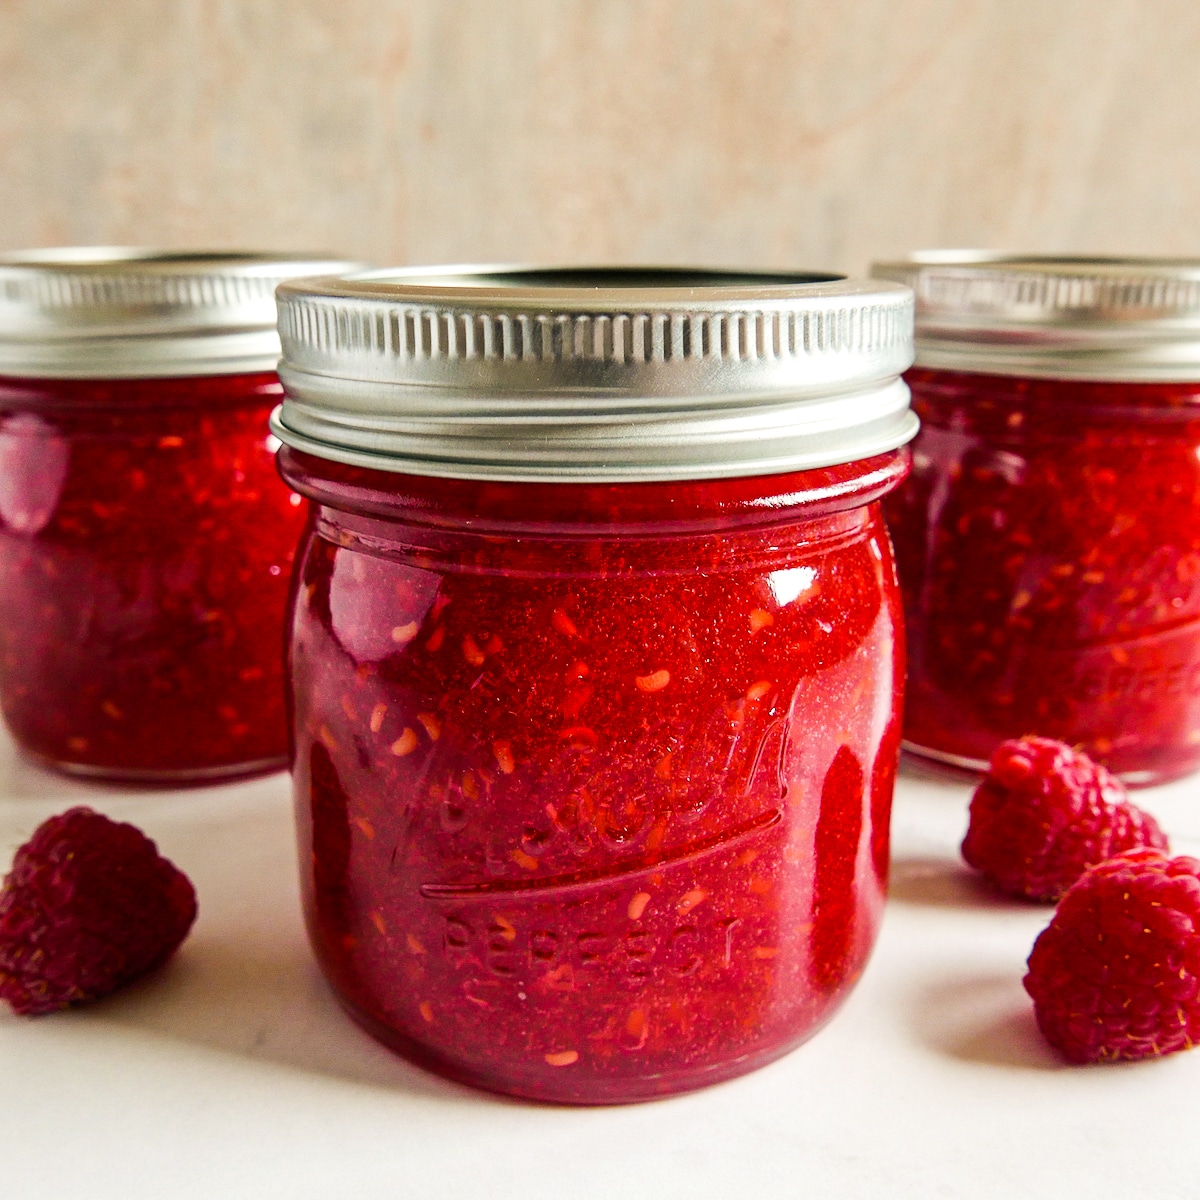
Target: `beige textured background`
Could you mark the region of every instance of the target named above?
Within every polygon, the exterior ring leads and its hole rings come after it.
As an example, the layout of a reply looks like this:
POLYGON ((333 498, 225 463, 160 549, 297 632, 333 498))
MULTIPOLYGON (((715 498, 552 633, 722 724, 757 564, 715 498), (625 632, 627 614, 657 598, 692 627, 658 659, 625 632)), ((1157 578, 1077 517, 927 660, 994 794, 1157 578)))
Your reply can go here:
POLYGON ((862 269, 871 257, 929 245, 1200 254, 1200 4, 1195 0, 0 0, 0 247, 99 242, 331 249, 383 263, 453 260, 692 260, 862 269))

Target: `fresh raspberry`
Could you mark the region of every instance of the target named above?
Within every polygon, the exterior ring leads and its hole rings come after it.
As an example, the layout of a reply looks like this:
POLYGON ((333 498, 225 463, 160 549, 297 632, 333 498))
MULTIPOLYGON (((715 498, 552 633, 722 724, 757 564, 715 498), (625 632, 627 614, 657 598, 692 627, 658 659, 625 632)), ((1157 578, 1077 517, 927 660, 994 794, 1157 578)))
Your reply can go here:
POLYGON ((1200 861, 1189 857, 1170 858, 1156 849, 1140 849, 1111 859, 1089 870, 1064 896, 1049 926, 1039 936, 1030 955, 1024 986, 1033 999, 1037 1021, 1045 1037, 1071 1061, 1082 1063, 1111 1059, 1138 1059, 1190 1048, 1200 1036, 1200 861))
POLYGON ((1034 900, 1056 901, 1088 868, 1116 855, 1142 846, 1166 850, 1169 844, 1154 818, 1129 802, 1124 786, 1105 768, 1064 743, 1038 736, 1005 741, 994 754, 987 774, 971 799, 969 828, 962 845, 963 858, 1004 892, 1034 900))
POLYGON ((12 869, 0 890, 0 994, 19 1014, 38 1015, 106 995, 165 961, 184 939, 197 912, 194 890, 188 878, 157 853, 156 845, 132 825, 114 822, 88 808, 78 807, 45 821, 17 852, 12 869))

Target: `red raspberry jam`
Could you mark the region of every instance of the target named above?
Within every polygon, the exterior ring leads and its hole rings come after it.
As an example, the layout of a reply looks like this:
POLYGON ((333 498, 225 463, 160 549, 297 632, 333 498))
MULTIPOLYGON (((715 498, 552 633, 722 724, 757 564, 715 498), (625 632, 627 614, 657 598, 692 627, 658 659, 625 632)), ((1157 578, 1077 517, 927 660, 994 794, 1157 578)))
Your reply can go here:
POLYGON ((283 766, 287 734, 283 703, 281 642, 290 564, 304 520, 298 497, 279 484, 266 418, 282 392, 274 373, 122 382, 0 379, 0 696, 6 721, 22 749, 53 765, 83 773, 142 780, 201 779, 283 766))
POLYGON ((563 1102, 612 1102, 654 1097, 738 1075, 789 1051, 826 1021, 863 968, 883 907, 902 670, 900 615, 889 544, 875 500, 904 474, 902 454, 798 474, 692 484, 556 485, 423 479, 339 465, 283 449, 284 478, 314 501, 297 568, 289 661, 295 728, 294 772, 309 930, 323 967, 351 1013, 378 1037, 423 1065, 478 1086, 563 1102))
POLYGON ((886 505, 905 599, 910 644, 905 744, 920 753, 982 771, 1001 742, 1030 734, 1067 742, 1134 785, 1164 781, 1200 767, 1200 260, 1044 258, 936 251, 875 268, 876 274, 912 285, 916 294, 916 367, 907 377, 923 428, 913 445, 914 473, 886 505))
POLYGON ((287 665, 303 890, 310 936, 324 970, 349 1014, 400 1054, 450 1077, 499 1092, 566 1103, 615 1103, 658 1097, 736 1076, 784 1054, 823 1025, 860 975, 878 928, 886 883, 890 803, 900 736, 901 602, 878 501, 905 476, 914 421, 899 374, 911 360, 910 293, 892 285, 684 270, 445 270, 377 273, 280 287, 285 402, 274 416, 283 478, 311 504, 295 570, 287 665))
POLYGON ((1038 380, 914 369, 908 377, 922 428, 915 445, 913 476, 886 504, 905 593, 909 643, 909 700, 904 737, 916 745, 967 760, 985 760, 1002 740, 1032 732, 1073 743, 1133 783, 1178 777, 1200 765, 1200 385, 1038 380))
POLYGON ((80 775, 144 784, 190 784, 280 768, 287 763, 282 650, 289 570, 303 522, 300 497, 283 488, 275 471, 268 415, 280 396, 274 287, 283 279, 346 267, 332 260, 235 253, 170 253, 118 248, 79 248, 0 255, 0 708, 20 748, 47 765, 80 775))

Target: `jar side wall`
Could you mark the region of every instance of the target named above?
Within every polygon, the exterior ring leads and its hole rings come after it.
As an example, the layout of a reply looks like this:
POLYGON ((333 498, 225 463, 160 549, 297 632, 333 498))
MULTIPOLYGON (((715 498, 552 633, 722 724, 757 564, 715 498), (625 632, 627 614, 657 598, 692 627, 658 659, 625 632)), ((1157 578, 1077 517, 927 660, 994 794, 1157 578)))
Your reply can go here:
MULTIPOLYGON (((21 748, 51 765, 76 773, 149 783, 199 782, 283 766, 286 745, 281 648, 288 577, 303 519, 302 502, 277 480, 266 419, 279 386, 273 377, 254 376, 170 382, 175 403, 106 404, 121 383, 101 382, 87 403, 77 383, 69 391, 78 404, 44 404, 53 384, 38 380, 27 405, 11 379, 0 390, 0 699, 6 720, 21 748)), ((138 380, 134 392, 143 398, 152 385, 138 380)))
POLYGON ((884 505, 896 546, 909 632, 909 704, 904 736, 916 747, 967 760, 986 761, 1001 740, 1033 732, 1078 744, 1132 782, 1146 783, 1179 775, 1200 765, 1200 414, 1200 385, 1134 385, 1025 380, 915 370, 909 380, 922 429, 914 446, 913 475, 884 505))
MULTIPOLYGON (((901 616, 889 545, 877 505, 866 506, 832 532, 797 517, 721 555, 703 540, 661 538, 658 554, 677 557, 679 570, 663 573, 612 554, 581 575, 553 543, 521 545, 521 572, 463 570, 461 547, 433 562, 410 552, 428 536, 421 524, 394 523, 389 552, 363 544, 350 516, 323 506, 307 533, 297 569, 288 661, 295 740, 294 779, 306 913, 316 953, 348 1008, 371 1030, 410 1057, 467 1082, 526 1096, 578 1103, 614 1102, 672 1093, 742 1072, 787 1051, 826 1021, 860 972, 878 928, 886 879, 887 829, 899 734, 901 616)), ((501 569, 512 548, 491 537, 491 553, 501 569)))

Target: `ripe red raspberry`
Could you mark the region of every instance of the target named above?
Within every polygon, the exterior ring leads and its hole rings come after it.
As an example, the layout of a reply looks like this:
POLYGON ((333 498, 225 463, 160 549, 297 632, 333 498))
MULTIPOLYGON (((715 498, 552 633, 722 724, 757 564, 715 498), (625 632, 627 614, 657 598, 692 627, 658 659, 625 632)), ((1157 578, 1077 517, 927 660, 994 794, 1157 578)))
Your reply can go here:
POLYGON ((1034 1002, 1037 1022, 1045 1037, 1071 1061, 1082 1063, 1111 1059, 1138 1059, 1190 1048, 1200 1037, 1200 861, 1186 856, 1171 859, 1155 849, 1141 849, 1116 857, 1090 869, 1064 896, 1049 926, 1039 936, 1030 955, 1024 985, 1034 1002))
POLYGON ((962 845, 963 858, 1004 892, 1034 900, 1053 901, 1063 895, 1088 867, 1142 845, 1166 850, 1169 844, 1154 818, 1129 802, 1125 788, 1107 769, 1063 743, 1039 736, 1004 742, 994 753, 988 772, 971 800, 969 828, 962 845))
POLYGON ((184 939, 197 913, 195 894, 189 879, 158 854, 154 844, 132 825, 114 822, 88 808, 78 807, 45 821, 17 852, 12 869, 0 890, 0 995, 20 1014, 35 1015, 102 997, 164 962, 184 939))

